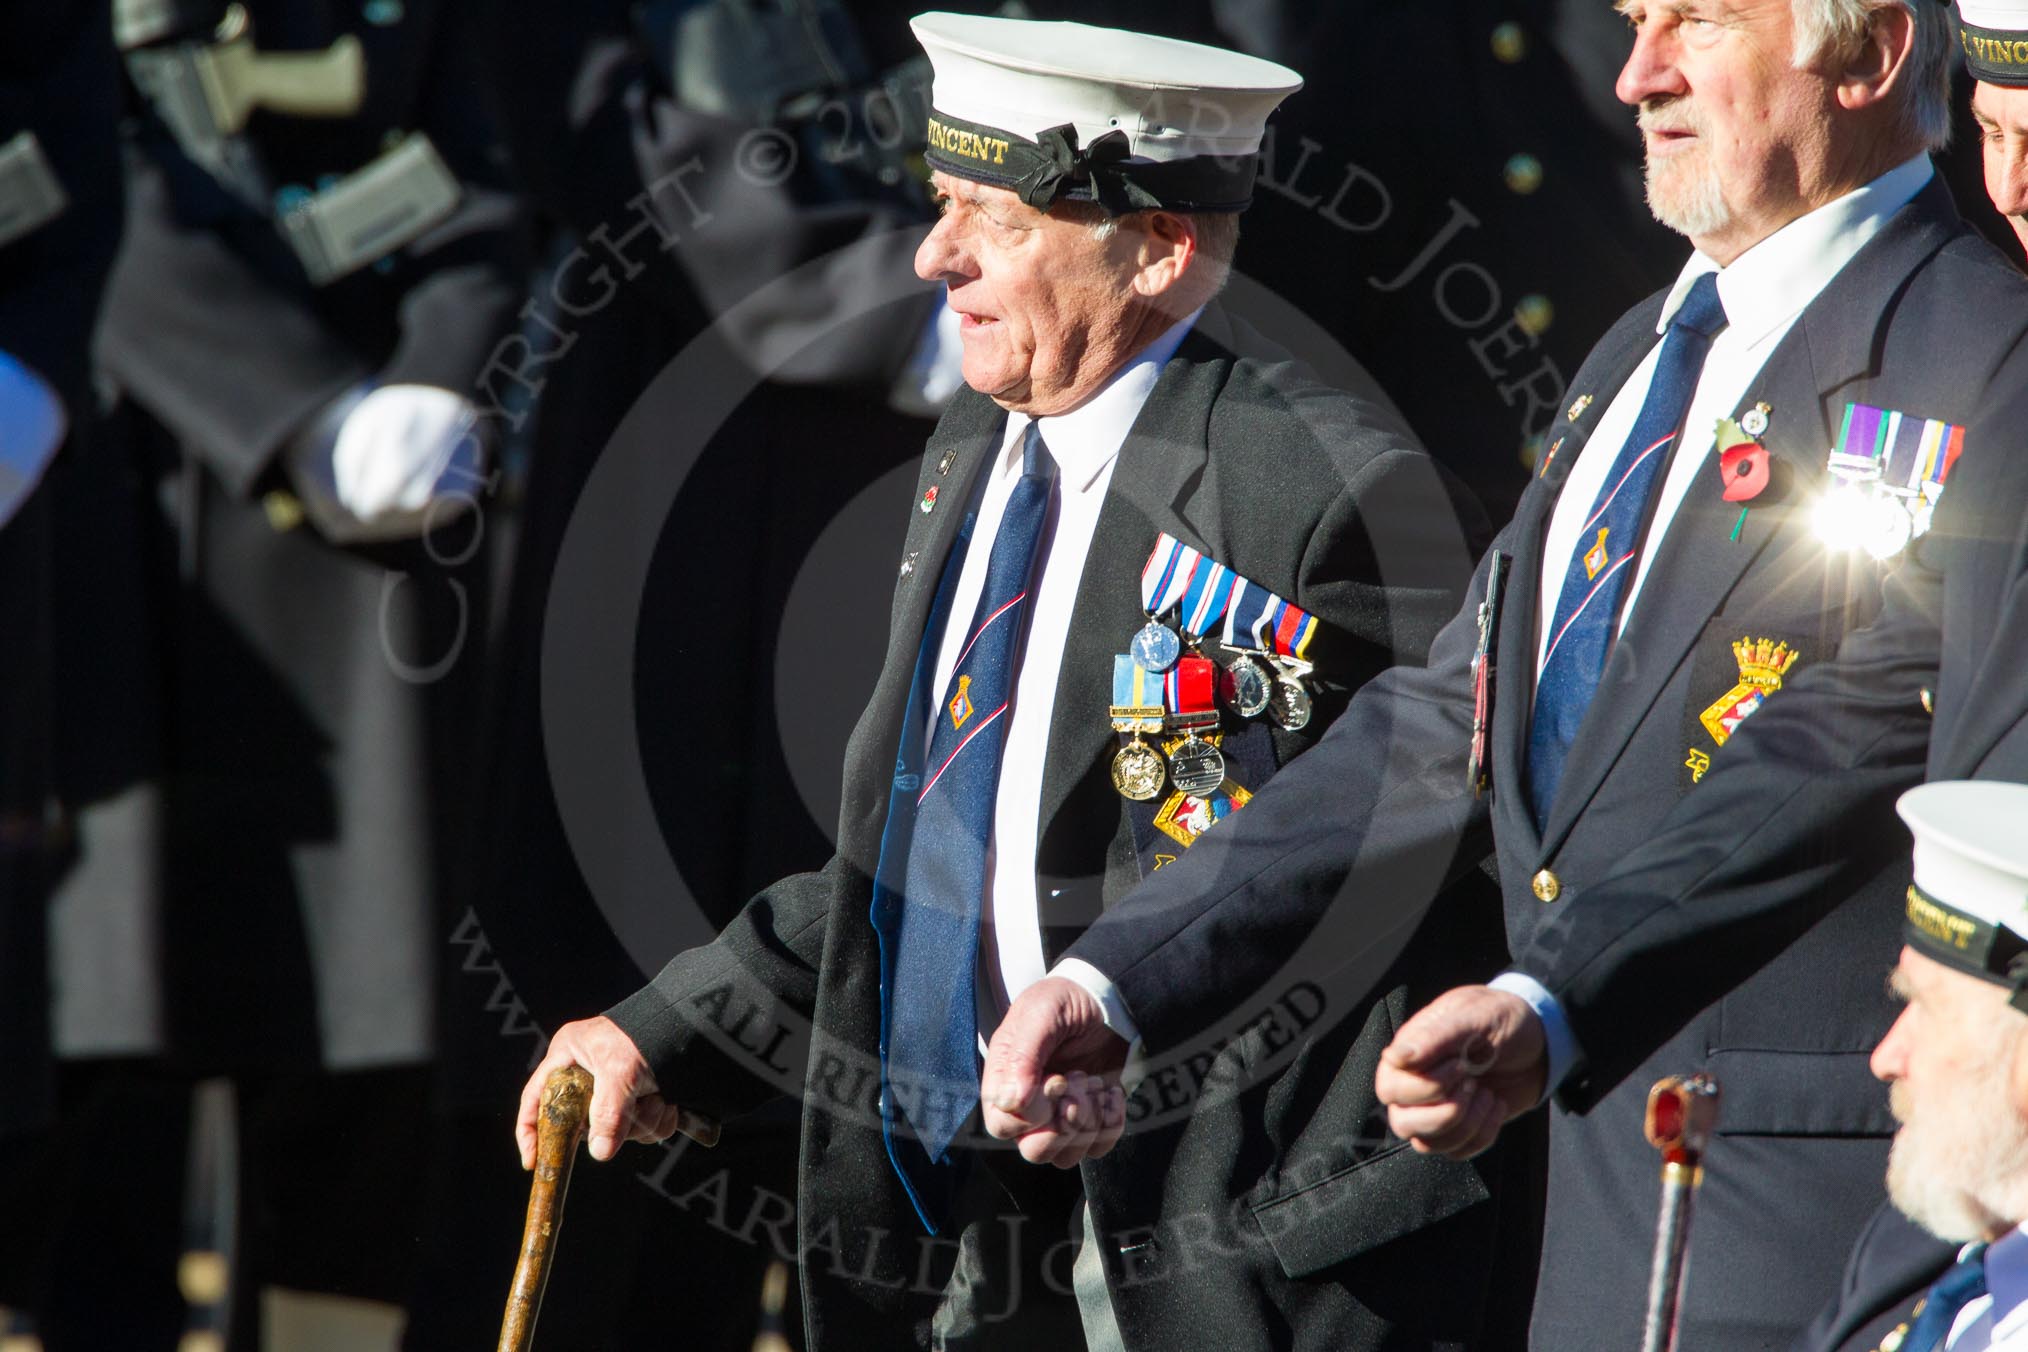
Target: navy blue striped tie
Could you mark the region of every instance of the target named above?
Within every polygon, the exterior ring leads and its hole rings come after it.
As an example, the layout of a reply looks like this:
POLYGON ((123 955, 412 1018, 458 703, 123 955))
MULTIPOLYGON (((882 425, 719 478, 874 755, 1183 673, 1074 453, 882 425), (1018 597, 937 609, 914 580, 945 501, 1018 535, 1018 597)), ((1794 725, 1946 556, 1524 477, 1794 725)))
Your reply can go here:
MULTIPOLYGON (((889 939, 892 980, 883 1039, 883 1121, 890 1157, 927 1225, 934 1231, 946 1181, 924 1177, 949 1165, 949 1146, 979 1098, 975 991, 981 906, 997 790, 1037 555, 1050 515, 1056 467, 1032 422, 1025 439, 1022 475, 1012 490, 992 545, 985 585, 948 685, 930 712, 934 729, 912 806, 913 819, 898 923, 889 939)), ((941 634, 925 634, 925 643, 941 642, 941 634)))
POLYGON ((1928 1291, 1901 1347, 1901 1352, 1941 1352, 1960 1311, 1988 1290, 1983 1260, 1987 1246, 1981 1242, 1968 1250, 1928 1291))
POLYGON ((1570 746, 1595 694, 1618 623, 1620 609, 1636 570, 1652 493, 1682 427, 1713 337, 1726 323, 1714 273, 1704 273, 1693 284, 1668 327, 1644 402, 1578 537, 1552 621, 1551 640, 1537 687, 1530 733, 1528 772, 1532 807, 1538 829, 1546 824, 1570 746))

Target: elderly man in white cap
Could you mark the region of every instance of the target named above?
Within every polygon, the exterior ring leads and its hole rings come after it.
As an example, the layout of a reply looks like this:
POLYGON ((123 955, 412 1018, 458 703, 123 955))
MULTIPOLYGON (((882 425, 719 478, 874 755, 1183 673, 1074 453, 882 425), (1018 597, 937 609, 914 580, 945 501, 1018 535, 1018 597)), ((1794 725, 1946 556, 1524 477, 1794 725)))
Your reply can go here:
MULTIPOLYGON (((1205 1112, 1173 1102, 1177 1067, 1150 1075, 1162 1093, 1135 1099, 1193 1153, 1097 1161, 1124 1131, 1121 1059, 1135 1029, 1105 975, 1059 955, 1099 912, 1243 806, 1401 646, 1418 653, 1463 591, 1469 550, 1447 482, 1389 410, 1327 389, 1291 362, 1235 355, 1246 339, 1210 302, 1227 276, 1267 114, 1301 82, 1285 67, 1197 45, 1087 26, 925 14, 913 26, 936 68, 926 152, 943 214, 916 259, 956 312, 966 384, 929 443, 905 519, 887 660, 848 751, 837 854, 825 868, 766 888, 713 944, 677 956, 650 985, 605 1016, 563 1026, 525 1093, 519 1132, 526 1160, 544 1077, 570 1061, 596 1073, 591 1153, 672 1134, 681 1108, 725 1119, 784 1092, 804 1098, 797 1236, 810 1348, 1121 1346, 1419 1346, 1474 1337, 1483 1308, 1493 1212, 1479 1167, 1394 1152, 1368 1176, 1307 1197, 1329 1150, 1357 1151, 1374 1104, 1362 1072, 1321 1109, 1339 1060, 1331 1055, 1273 1108, 1237 1092, 1282 1061, 1325 1012, 1307 989, 1269 1000, 1251 1038, 1204 1056, 1205 1112), (1013 997, 1047 985, 1091 1013, 1105 1034, 989 1134, 979 1126, 980 1055, 1013 997), (1289 1197, 1272 1240, 1242 1201, 1273 1206, 1278 1178, 1289 1197)), ((1364 1006, 1328 1012, 1360 1035, 1364 1006)))
POLYGON ((1959 0, 1960 42, 1966 65, 1977 82, 1970 107, 1980 132, 1986 188, 1994 206, 2005 215, 2018 239, 2028 248, 2028 4, 2021 0, 1959 0))
POLYGON ((1904 945, 1890 984, 1905 1008, 1872 1055, 1872 1071, 1891 1086, 1896 1133, 1886 1182, 1895 1210, 1883 1210, 1856 1245, 1839 1297, 1797 1347, 1813 1351, 1895 1349, 1899 1352, 2016 1352, 2028 1347, 2028 784, 1960 781, 1927 784, 1904 795, 1899 810, 1914 834, 1914 881, 1907 894, 1904 945))

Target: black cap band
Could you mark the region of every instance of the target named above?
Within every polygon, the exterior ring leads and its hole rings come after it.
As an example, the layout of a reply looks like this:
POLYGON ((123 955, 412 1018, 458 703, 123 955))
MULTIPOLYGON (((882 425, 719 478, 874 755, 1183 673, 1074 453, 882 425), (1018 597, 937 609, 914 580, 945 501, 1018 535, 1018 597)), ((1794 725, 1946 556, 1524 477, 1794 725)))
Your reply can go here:
POLYGON ((2018 1001, 2028 984, 2028 940, 2012 931, 1966 914, 1911 884, 1907 892, 1904 933, 1907 944, 1945 966, 2014 988, 2018 1001))
POLYGON ((1096 202, 1113 216, 1147 208, 1197 212, 1239 211, 1249 205, 1258 165, 1258 154, 1192 157, 1173 161, 1132 161, 1125 132, 1112 130, 1080 150, 1075 126, 1067 124, 1042 131, 1034 141, 933 110, 929 120, 925 158, 931 167, 962 178, 1012 190, 1027 204, 1043 210, 1057 200, 1096 202))
POLYGON ((2028 86, 2028 33, 1997 29, 1989 29, 1966 23, 1960 23, 1961 45, 1968 70, 1978 81, 2005 86, 2028 86))

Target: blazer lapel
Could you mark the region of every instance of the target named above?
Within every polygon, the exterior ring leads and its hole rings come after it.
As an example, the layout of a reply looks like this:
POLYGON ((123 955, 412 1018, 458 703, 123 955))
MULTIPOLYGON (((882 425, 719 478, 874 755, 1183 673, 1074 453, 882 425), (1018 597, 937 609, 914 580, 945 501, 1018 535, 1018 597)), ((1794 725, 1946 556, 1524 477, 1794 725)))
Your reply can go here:
MULTIPOLYGON (((891 621, 887 654, 868 711, 869 726, 878 733, 883 771, 865 782, 868 792, 856 796, 861 823, 878 834, 888 801, 888 778, 907 712, 906 705, 921 645, 939 638, 924 634, 941 578, 1000 440, 1005 414, 987 399, 961 393, 927 441, 925 458, 905 536, 891 621), (938 491, 929 513, 918 509, 931 486, 938 491)), ((861 777, 847 775, 848 795, 861 777)))
MULTIPOLYGON (((1660 303, 1659 295, 1640 308, 1605 338, 1572 379, 1573 403, 1549 431, 1536 481, 1520 501, 1510 529, 1513 555, 1503 597, 1490 744, 1494 779, 1493 813, 1497 838, 1533 852, 1537 832, 1525 784, 1528 732, 1532 711, 1541 626, 1550 618, 1540 614, 1545 537, 1565 483, 1608 407, 1655 342, 1654 325, 1660 303)), ((1616 455, 1618 448, 1600 447, 1599 454, 1616 455)))
POLYGON ((1217 556, 1222 542, 1186 520, 1180 509, 1200 477, 1208 455, 1206 426, 1212 402, 1227 370, 1213 343, 1193 331, 1167 366, 1120 449, 1081 576, 1056 687, 1038 822, 1043 835, 1078 784, 1113 751, 1115 736, 1106 712, 1111 703, 1112 661, 1146 619, 1140 605, 1140 574, 1159 533, 1166 531, 1217 556))

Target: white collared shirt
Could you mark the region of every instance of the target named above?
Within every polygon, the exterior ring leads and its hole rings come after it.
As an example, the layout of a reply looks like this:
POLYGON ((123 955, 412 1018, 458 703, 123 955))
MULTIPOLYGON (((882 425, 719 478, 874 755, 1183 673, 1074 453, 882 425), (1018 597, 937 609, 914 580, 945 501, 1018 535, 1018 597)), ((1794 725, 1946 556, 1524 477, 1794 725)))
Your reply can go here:
MULTIPOLYGON (((1719 420, 1730 416, 1769 357, 1803 311, 1883 225, 1927 184, 1934 172, 1927 155, 1918 155, 1864 186, 1801 217, 1754 245, 1723 269, 1702 252, 1692 254, 1663 305, 1655 332, 1662 335, 1697 278, 1713 271, 1728 323, 1712 340, 1681 434, 1674 446, 1619 619, 1621 630, 1632 614, 1650 568, 1678 508, 1693 487, 1715 493, 1721 489, 1716 472, 1707 468, 1719 420)), ((1614 398, 1582 450, 1557 501, 1545 539, 1538 623, 1537 676, 1544 662, 1558 599, 1582 528, 1646 398, 1660 353, 1659 340, 1614 398)))
MULTIPOLYGON (((1028 623, 1014 688, 987 860, 987 877, 981 912, 979 1030, 988 1039, 1014 997, 1047 973, 1037 894, 1036 861, 1044 771, 1059 672, 1084 566, 1120 448, 1162 372, 1198 315, 1194 313, 1162 333, 1099 392, 1072 412, 1034 420, 1059 473, 1052 516, 1044 531, 1028 623)), ((945 694, 983 588, 991 548, 1012 489, 1021 476, 1028 415, 1009 412, 998 454, 992 464, 938 653, 934 689, 945 694)), ((1081 961, 1067 960, 1055 970, 1089 989, 1107 1007, 1107 1024, 1132 1040, 1131 1024, 1109 981, 1081 961)), ((1104 718, 1104 709, 1070 711, 1072 717, 1104 718)), ((1138 595, 1138 574, 1116 580, 1138 595)), ((1108 636, 1124 646, 1131 634, 1108 636)), ((924 727, 925 744, 935 728, 924 727)))
POLYGON ((2028 1226, 2018 1227, 1991 1244, 1983 1257, 1988 1293, 1970 1302, 1959 1312, 1944 1346, 1952 1352, 2023 1352, 2028 1349, 2028 1226))

